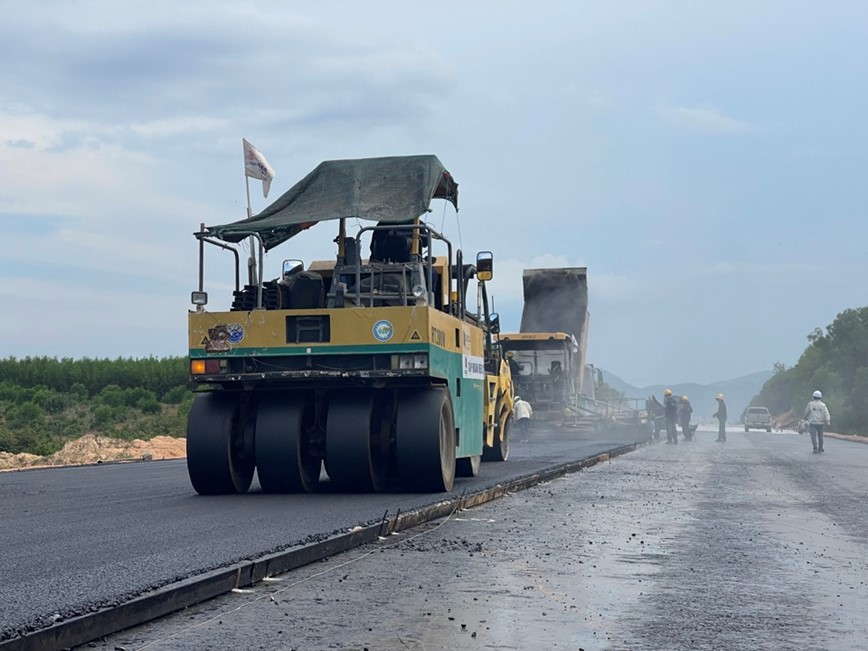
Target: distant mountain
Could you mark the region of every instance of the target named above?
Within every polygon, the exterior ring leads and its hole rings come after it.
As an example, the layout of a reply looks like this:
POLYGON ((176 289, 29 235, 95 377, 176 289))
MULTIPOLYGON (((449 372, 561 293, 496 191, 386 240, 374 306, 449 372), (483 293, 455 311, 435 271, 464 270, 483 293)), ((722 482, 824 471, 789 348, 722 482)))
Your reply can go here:
POLYGON ((688 395, 694 411, 695 420, 707 422, 713 421, 711 415, 718 409, 715 397, 718 393, 724 393, 730 423, 734 423, 739 420, 742 412, 759 392, 763 385, 773 374, 772 370, 753 373, 737 378, 704 385, 696 383, 687 383, 667 385, 660 384, 640 388, 627 383, 608 371, 603 370, 603 379, 607 384, 627 397, 643 399, 654 395, 662 402, 664 388, 670 388, 676 396, 688 395))

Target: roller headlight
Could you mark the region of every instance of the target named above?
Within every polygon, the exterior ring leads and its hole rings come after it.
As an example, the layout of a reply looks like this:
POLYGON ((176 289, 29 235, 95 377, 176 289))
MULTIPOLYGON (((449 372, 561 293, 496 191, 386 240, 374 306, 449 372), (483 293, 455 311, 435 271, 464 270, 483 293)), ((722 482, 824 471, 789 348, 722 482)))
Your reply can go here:
POLYGON ((427 353, 412 353, 410 354, 400 354, 392 356, 392 370, 424 370, 428 369, 428 357, 427 353))
POLYGON ((429 298, 426 289, 423 285, 414 285, 411 292, 414 298, 415 304, 418 306, 423 306, 429 304, 429 298))

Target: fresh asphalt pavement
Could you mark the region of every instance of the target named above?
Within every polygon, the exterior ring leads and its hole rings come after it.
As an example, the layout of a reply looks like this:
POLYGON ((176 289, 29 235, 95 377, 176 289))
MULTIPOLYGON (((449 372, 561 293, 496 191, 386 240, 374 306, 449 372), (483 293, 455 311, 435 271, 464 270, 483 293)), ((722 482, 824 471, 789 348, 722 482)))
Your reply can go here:
POLYGON ((579 472, 354 550, 101 641, 89 648, 164 651, 180 649, 367 649, 371 650, 461 649, 766 650, 865 650, 868 637, 868 492, 865 481, 868 445, 830 439, 824 455, 812 455, 809 438, 792 433, 741 432, 731 427, 726 444, 714 443, 715 432, 700 430, 695 442, 650 445, 579 472))
MULTIPOLYGON (((208 497, 197 496, 190 485, 184 460, 101 465, 0 473, 0 549, 4 550, 0 573, 0 642, 72 617, 122 603, 151 590, 213 570, 348 531, 356 526, 380 522, 385 514, 405 513, 443 500, 446 494, 406 494, 396 490, 363 495, 333 493, 326 484, 320 493, 299 495, 268 495, 261 492, 256 481, 249 494, 208 497)), ((534 431, 528 441, 514 435, 510 460, 505 463, 484 463, 478 477, 457 479, 452 495, 468 494, 568 462, 593 456, 632 441, 583 435, 573 430, 534 431)))

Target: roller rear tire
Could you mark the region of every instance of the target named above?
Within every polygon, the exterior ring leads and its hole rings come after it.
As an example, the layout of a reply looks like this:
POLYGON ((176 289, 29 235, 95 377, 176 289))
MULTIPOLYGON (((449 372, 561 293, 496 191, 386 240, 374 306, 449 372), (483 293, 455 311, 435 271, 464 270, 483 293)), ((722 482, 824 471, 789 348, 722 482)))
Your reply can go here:
POLYGON ((259 482, 264 492, 279 493, 313 492, 317 489, 322 465, 321 459, 311 454, 310 439, 304 428, 304 416, 307 405, 303 397, 292 397, 284 393, 275 393, 264 396, 260 401, 256 422, 256 460, 259 482))
POLYGON ((333 396, 329 405, 326 429, 326 457, 327 471, 332 482, 341 490, 355 492, 381 492, 385 487, 388 469, 388 434, 382 431, 376 394, 372 391, 359 390, 348 396, 340 395, 333 396))
POLYGON ((452 490, 456 473, 456 446, 453 407, 448 390, 440 387, 430 387, 422 389, 405 390, 400 395, 397 413, 397 458, 399 475, 404 486, 408 491, 423 492, 447 492, 452 490))
POLYGON ((193 401, 188 418, 186 445, 188 471, 192 485, 199 494, 210 495, 246 492, 251 484, 255 465, 253 445, 246 445, 239 395, 235 393, 215 391, 197 395, 193 401))

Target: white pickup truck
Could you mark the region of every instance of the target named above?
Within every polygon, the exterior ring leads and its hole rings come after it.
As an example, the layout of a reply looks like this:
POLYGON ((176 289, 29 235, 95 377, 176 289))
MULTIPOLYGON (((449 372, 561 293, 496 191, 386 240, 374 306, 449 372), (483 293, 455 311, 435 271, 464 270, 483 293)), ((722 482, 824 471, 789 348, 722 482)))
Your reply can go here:
POLYGON ((764 429, 770 433, 772 428, 771 417, 769 410, 765 407, 748 407, 743 416, 744 430, 746 433, 751 429, 764 429))

